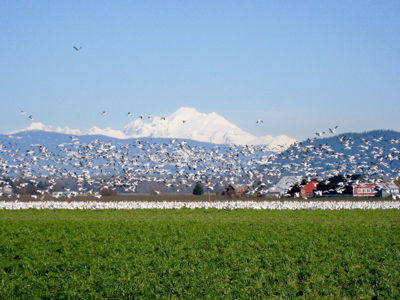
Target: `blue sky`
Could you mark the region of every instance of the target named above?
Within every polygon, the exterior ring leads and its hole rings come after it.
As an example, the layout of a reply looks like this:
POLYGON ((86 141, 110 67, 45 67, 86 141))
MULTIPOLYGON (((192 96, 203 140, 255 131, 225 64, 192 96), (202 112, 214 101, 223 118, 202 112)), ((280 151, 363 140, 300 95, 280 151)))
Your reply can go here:
POLYGON ((54 126, 85 130, 95 126, 121 130, 139 115, 168 116, 182 106, 193 107, 204 113, 216 112, 244 130, 257 136, 285 134, 301 140, 338 125, 338 132, 390 129, 400 130, 400 1, 22 1, 2 0, 0 4, 0 36, 3 46, 0 55, 0 132, 5 133, 29 126, 28 115, 34 115, 34 121, 54 126), (256 125, 256 119, 263 119, 264 123, 256 125), (82 47, 81 51, 75 51, 72 46, 82 47))

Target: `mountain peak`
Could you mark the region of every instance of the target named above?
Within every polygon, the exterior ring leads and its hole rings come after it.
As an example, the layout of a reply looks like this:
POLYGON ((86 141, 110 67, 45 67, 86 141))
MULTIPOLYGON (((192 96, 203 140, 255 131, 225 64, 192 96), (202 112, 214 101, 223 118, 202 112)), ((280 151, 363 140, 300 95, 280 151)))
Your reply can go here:
POLYGON ((194 108, 186 107, 182 107, 165 119, 158 117, 154 117, 152 123, 145 123, 140 119, 135 120, 125 127, 124 133, 130 137, 182 138, 195 140, 205 142, 220 144, 234 143, 239 145, 252 144, 292 144, 296 140, 285 136, 275 138, 271 136, 261 137, 257 137, 242 130, 214 112, 208 114, 199 112, 194 108))
POLYGON ((195 108, 185 107, 183 107, 179 109, 171 115, 168 118, 169 121, 177 121, 182 122, 183 120, 188 121, 188 120, 197 119, 202 117, 206 115, 206 114, 198 112, 195 108))
POLYGON ((182 107, 178 109, 174 114, 187 114, 185 113, 194 114, 200 114, 195 108, 189 107, 182 107))

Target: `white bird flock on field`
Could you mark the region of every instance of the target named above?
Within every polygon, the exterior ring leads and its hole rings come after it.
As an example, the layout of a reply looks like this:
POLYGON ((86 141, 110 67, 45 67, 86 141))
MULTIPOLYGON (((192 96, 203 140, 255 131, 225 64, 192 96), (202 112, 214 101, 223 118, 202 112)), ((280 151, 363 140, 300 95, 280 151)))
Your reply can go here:
POLYGON ((0 202, 0 209, 12 210, 27 209, 115 209, 119 210, 136 209, 208 209, 229 210, 244 209, 267 210, 341 210, 358 209, 362 210, 369 209, 400 209, 400 201, 220 201, 212 202, 202 201, 196 202, 166 201, 160 201, 156 202, 152 201, 121 201, 111 202, 89 201, 45 201, 17 202, 5 202, 0 202))

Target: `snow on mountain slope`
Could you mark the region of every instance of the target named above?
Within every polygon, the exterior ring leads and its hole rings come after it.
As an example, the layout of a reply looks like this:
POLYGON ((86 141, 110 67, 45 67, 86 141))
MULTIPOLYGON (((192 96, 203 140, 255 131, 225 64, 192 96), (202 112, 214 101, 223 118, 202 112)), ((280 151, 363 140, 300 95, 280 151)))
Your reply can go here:
POLYGON ((66 134, 75 135, 82 135, 82 132, 79 130, 74 130, 67 127, 63 128, 51 126, 47 126, 39 122, 33 122, 27 127, 21 130, 15 131, 9 134, 13 134, 26 131, 32 131, 36 130, 38 131, 53 132, 66 134))
POLYGON ((242 130, 214 112, 209 114, 201 113, 194 108, 182 107, 164 120, 159 117, 155 117, 151 123, 145 123, 140 118, 127 125, 124 131, 127 136, 134 137, 159 137, 182 138, 219 144, 225 144, 232 143, 240 145, 252 144, 257 145, 261 144, 273 146, 291 144, 296 140, 289 137, 282 135, 276 138, 271 136, 257 137, 242 130))
POLYGON ((104 129, 101 129, 95 126, 90 129, 86 131, 82 132, 81 136, 82 135, 103 135, 120 139, 124 139, 129 138, 129 137, 125 135, 122 131, 111 129, 113 128, 108 127, 104 129))
POLYGON ((288 146, 296 141, 296 140, 285 135, 274 137, 270 135, 261 137, 257 137, 242 130, 214 112, 209 114, 198 112, 195 108, 182 107, 168 117, 164 118, 158 117, 154 117, 151 123, 147 123, 140 119, 135 120, 125 127, 124 132, 110 128, 101 129, 95 126, 86 131, 74 130, 67 127, 63 128, 51 126, 47 126, 41 123, 33 123, 28 127, 13 133, 36 130, 41 131, 61 133, 72 135, 103 135, 120 139, 147 137, 162 138, 176 138, 187 139, 217 144, 227 144, 231 143, 239 145, 269 145, 271 149, 276 148, 282 149, 282 146, 288 146))
POLYGON ((123 139, 128 138, 123 132, 109 128, 101 129, 95 126, 90 129, 85 131, 81 131, 78 129, 71 129, 67 127, 63 128, 51 126, 47 126, 41 123, 37 122, 33 122, 31 125, 21 130, 9 133, 13 134, 26 131, 32 131, 36 130, 38 131, 53 132, 72 135, 103 135, 116 138, 123 139))

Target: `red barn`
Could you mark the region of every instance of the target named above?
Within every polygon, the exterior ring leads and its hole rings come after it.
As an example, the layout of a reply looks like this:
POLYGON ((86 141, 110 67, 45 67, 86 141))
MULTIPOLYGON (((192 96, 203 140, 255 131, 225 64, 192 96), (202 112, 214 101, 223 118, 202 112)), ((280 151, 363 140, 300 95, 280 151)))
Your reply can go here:
POLYGON ((303 197, 308 197, 313 196, 313 192, 317 189, 318 180, 314 179, 313 179, 304 186, 303 185, 300 189, 300 196, 303 197))
POLYGON ((375 184, 370 184, 365 183, 361 184, 357 184, 353 185, 353 196, 363 196, 374 197, 376 193, 375 190, 375 189, 377 185, 375 184))

